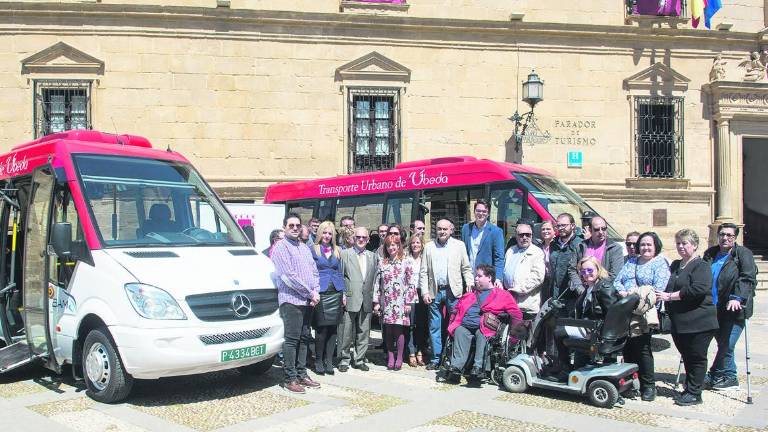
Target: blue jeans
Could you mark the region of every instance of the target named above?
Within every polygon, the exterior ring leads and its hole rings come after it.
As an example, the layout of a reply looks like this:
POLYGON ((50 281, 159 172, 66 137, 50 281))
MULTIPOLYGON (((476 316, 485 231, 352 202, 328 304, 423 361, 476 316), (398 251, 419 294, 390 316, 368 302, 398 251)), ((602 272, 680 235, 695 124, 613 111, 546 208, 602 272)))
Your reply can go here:
POLYGON ((714 379, 723 377, 736 378, 737 374, 737 370, 734 355, 734 350, 737 343, 744 328, 745 320, 729 319, 727 318, 720 321, 720 327, 716 335, 716 340, 718 347, 713 363, 709 371, 710 377, 714 379))
POLYGON ((438 364, 439 362, 442 349, 443 338, 445 333, 444 328, 444 320, 447 328, 447 321, 451 314, 458 300, 453 295, 450 289, 443 289, 437 291, 436 295, 429 307, 429 329, 432 348, 432 355, 429 363, 438 364), (442 305, 445 305, 447 310, 447 316, 443 318, 442 311, 442 305))

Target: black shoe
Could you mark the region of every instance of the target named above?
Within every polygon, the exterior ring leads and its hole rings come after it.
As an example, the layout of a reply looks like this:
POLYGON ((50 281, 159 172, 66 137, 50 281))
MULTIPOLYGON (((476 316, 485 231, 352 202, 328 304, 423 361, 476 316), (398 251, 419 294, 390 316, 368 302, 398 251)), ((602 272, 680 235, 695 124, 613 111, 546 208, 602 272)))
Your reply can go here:
POLYGON ((329 366, 331 367, 326 367, 325 371, 326 375, 335 375, 335 372, 333 366, 329 366))
POLYGON ((321 375, 319 376, 325 375, 325 369, 321 366, 319 366, 314 369, 314 373, 317 375, 321 375))
POLYGON ((655 400, 656 394, 656 390, 655 386, 653 387, 648 387, 644 389, 641 390, 641 400, 644 401, 651 401, 655 400))
POLYGON ((737 377, 723 377, 722 379, 718 380, 713 383, 712 388, 716 390, 723 390, 737 388, 739 387, 739 383, 737 377))
POLYGON ((701 395, 694 395, 688 392, 684 392, 675 400, 675 404, 681 406, 686 406, 702 404, 703 403, 701 395))
POLYGON ((707 373, 702 384, 704 389, 711 390, 713 387, 714 383, 721 379, 719 378, 714 377, 709 373, 707 373))
POLYGON ((346 372, 349 370, 349 366, 345 365, 339 365, 338 368, 339 372, 345 373, 346 372))
POLYGON ((481 368, 476 366, 473 366, 470 372, 470 376, 476 378, 480 378, 483 374, 483 372, 481 368))
POLYGON ((363 363, 359 363, 359 364, 352 365, 353 368, 358 370, 366 372, 370 370, 369 366, 367 364, 363 363))
POLYGON ((439 364, 437 363, 430 363, 426 365, 426 370, 436 370, 439 368, 439 364))

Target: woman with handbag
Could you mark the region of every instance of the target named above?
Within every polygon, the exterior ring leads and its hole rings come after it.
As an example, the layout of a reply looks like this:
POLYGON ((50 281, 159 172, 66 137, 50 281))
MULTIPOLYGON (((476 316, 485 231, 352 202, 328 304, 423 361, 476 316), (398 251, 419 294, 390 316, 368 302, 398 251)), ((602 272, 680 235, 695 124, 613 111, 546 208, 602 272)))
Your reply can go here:
MULTIPOLYGON (((641 288, 652 288, 646 291, 664 292, 670 277, 669 267, 664 257, 659 255, 662 249, 662 242, 655 232, 646 232, 641 234, 635 246, 637 256, 628 259, 614 281, 614 286, 618 294, 623 297, 633 293, 640 294, 641 288)), ((656 395, 654 361, 651 345, 651 330, 652 326, 658 327, 658 318, 654 324, 648 322, 646 314, 634 316, 633 324, 631 324, 631 336, 624 347, 624 361, 638 364, 641 388, 641 400, 646 401, 653 401, 656 395)), ((641 295, 641 299, 648 297, 641 295)))
POLYGON ((418 274, 414 272, 413 260, 404 254, 400 235, 388 235, 384 242, 384 257, 380 262, 374 286, 374 313, 379 314, 383 327, 383 331, 388 358, 387 363, 387 370, 400 370, 402 366, 405 343, 405 331, 410 325, 410 314, 418 295, 417 290, 418 274))
POLYGON ((473 365, 470 374, 475 380, 483 376, 483 364, 487 339, 494 336, 499 325, 498 315, 502 313, 508 313, 512 322, 522 320, 522 314, 513 296, 506 289, 494 287, 495 281, 495 268, 487 264, 479 264, 476 268, 474 290, 460 298, 455 308, 453 317, 448 327, 448 332, 453 339, 453 350, 451 360, 451 373, 460 375, 468 359, 472 341, 475 340, 475 353, 473 365))
POLYGON ((672 323, 672 337, 676 347, 680 353, 686 370, 686 389, 676 397, 675 404, 683 406, 702 404, 701 394, 707 367, 707 354, 708 348, 719 327, 716 307, 713 302, 712 291, 713 280, 710 265, 699 257, 697 253, 699 238, 695 231, 688 229, 682 229, 675 234, 676 248, 681 258, 671 264, 671 275, 666 291, 658 295, 666 304, 672 323))
POLYGON ((333 357, 337 339, 337 327, 341 320, 345 303, 344 293, 345 289, 340 257, 340 250, 335 243, 335 228, 333 222, 327 221, 320 224, 312 251, 313 257, 319 273, 320 289, 320 302, 316 305, 313 317, 313 326, 315 330, 315 373, 319 375, 334 375, 333 362, 333 357))

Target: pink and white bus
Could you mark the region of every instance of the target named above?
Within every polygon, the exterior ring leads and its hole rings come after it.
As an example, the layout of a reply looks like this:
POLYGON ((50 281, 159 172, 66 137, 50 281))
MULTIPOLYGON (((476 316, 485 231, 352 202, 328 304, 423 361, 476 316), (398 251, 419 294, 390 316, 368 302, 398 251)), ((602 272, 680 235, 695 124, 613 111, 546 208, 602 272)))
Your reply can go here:
POLYGON ((188 160, 174 151, 153 149, 148 139, 136 136, 106 134, 94 131, 72 131, 47 136, 15 147, 0 158, 0 226, 9 233, 0 237, 0 374, 35 360, 56 372, 69 363, 75 375, 84 378, 89 396, 102 402, 116 402, 129 395, 134 378, 145 379, 200 373, 237 367, 250 374, 267 372, 283 341, 283 326, 277 310, 277 293, 271 278, 274 268, 270 260, 257 252, 249 243, 240 227, 188 160))
MULTIPOLYGON (((490 220, 504 230, 506 241, 512 237, 516 221, 523 219, 539 222, 556 218, 558 214, 565 212, 571 213, 578 220, 585 211, 595 211, 576 193, 547 171, 530 166, 480 159, 469 156, 437 158, 400 163, 392 170, 354 174, 322 179, 275 184, 267 187, 264 203, 280 203, 286 205, 286 211, 299 213, 305 221, 311 217, 339 222, 342 216, 352 216, 358 225, 375 230, 381 223, 395 223, 406 225, 417 219, 424 220, 434 233, 434 225, 441 218, 446 217, 452 220, 458 228, 471 219, 473 203, 482 198, 491 202, 490 220)), ((610 238, 621 239, 619 235, 609 226, 610 238)))

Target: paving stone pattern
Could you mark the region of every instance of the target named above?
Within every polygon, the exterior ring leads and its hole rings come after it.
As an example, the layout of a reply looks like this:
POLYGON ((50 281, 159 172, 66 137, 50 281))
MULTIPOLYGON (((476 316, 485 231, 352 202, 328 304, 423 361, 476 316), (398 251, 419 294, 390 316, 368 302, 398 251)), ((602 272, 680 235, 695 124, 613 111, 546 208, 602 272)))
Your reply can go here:
MULTIPOLYGON (((129 432, 138 431, 185 432, 306 431, 399 431, 422 432, 475 431, 642 431, 768 432, 768 350, 764 342, 768 336, 768 322, 762 318, 750 322, 750 346, 752 350, 752 405, 746 404, 747 397, 743 339, 737 349, 740 389, 704 392, 704 404, 692 407, 675 407, 672 396, 679 357, 667 335, 654 340, 658 397, 653 403, 631 400, 612 409, 595 408, 579 397, 535 389, 523 394, 511 394, 489 384, 472 388, 464 381, 456 386, 435 381, 433 373, 421 368, 405 368, 398 372, 390 372, 382 365, 380 353, 374 352, 371 372, 354 371, 316 378, 323 387, 300 395, 289 394, 279 386, 281 371, 276 367, 262 377, 250 377, 234 371, 150 381, 138 381, 129 400, 121 404, 105 405, 88 398, 81 383, 64 376, 53 376, 41 369, 32 367, 0 377, 0 432, 27 431, 129 432)), ((758 316, 766 316, 768 308, 758 304, 758 316)))

